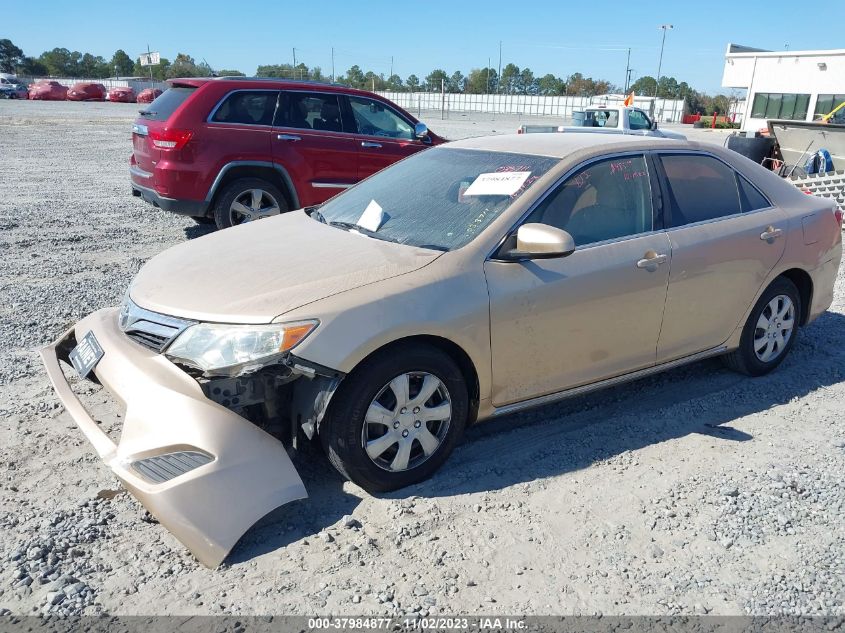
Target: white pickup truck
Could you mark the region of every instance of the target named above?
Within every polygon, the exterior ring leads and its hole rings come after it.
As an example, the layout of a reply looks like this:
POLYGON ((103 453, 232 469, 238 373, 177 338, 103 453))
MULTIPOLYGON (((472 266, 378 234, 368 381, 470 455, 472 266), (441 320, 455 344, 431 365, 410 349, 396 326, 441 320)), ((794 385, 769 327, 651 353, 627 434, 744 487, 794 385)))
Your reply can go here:
POLYGON ((644 111, 638 108, 630 106, 592 106, 584 109, 584 117, 580 125, 564 126, 542 125, 522 125, 518 128, 517 133, 581 132, 615 134, 641 135, 686 140, 685 136, 678 133, 658 129, 656 121, 652 121, 644 111))

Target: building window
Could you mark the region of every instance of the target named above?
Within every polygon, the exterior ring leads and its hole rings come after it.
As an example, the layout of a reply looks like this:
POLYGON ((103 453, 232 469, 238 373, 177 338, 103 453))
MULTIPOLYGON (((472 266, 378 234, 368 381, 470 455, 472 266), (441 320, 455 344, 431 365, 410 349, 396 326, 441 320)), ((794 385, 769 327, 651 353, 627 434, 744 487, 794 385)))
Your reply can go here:
MULTIPOLYGON (((845 101, 845 94, 819 94, 817 100, 813 119, 817 120, 834 110, 838 106, 845 101)), ((845 122, 845 106, 831 118, 831 122, 837 123, 841 123, 845 122)))
POLYGON ((751 118, 770 119, 805 120, 807 114, 810 96, 809 94, 756 93, 753 101, 751 118))

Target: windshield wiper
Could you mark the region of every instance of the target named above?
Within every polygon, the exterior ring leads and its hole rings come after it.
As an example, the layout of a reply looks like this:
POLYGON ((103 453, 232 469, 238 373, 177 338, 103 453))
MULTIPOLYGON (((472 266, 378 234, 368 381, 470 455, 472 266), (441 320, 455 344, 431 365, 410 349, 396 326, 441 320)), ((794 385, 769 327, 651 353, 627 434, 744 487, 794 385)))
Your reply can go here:
POLYGON ((328 225, 347 230, 355 231, 357 232, 373 238, 394 243, 401 243, 397 240, 386 236, 375 231, 370 230, 352 222, 336 221, 328 221, 328 225))
POLYGON ((145 110, 139 110, 139 114, 143 116, 149 116, 158 114, 157 111, 145 110))

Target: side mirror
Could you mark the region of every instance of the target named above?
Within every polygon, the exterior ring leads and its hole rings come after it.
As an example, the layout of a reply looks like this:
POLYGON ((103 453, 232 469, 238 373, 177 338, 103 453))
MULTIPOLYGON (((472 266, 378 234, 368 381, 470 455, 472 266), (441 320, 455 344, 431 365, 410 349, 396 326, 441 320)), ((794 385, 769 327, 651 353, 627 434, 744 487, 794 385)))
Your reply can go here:
POLYGON ((538 223, 527 223, 519 227, 515 237, 515 248, 504 250, 501 254, 502 258, 513 261, 519 261, 533 259, 547 259, 565 257, 573 253, 576 247, 573 237, 566 231, 549 225, 538 223))
POLYGON ((652 121, 650 129, 653 130, 657 130, 658 128, 658 126, 657 121, 652 121))
POLYGON ((414 133, 415 137, 422 140, 428 137, 429 131, 425 123, 417 122, 414 127, 414 133))

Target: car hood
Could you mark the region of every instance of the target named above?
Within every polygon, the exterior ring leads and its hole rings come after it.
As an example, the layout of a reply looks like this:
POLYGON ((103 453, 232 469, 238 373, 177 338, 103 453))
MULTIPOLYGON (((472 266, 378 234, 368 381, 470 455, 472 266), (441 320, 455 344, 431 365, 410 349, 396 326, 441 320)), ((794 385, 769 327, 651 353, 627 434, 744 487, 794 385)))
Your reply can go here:
POLYGON ((220 231, 179 245, 156 256, 144 265, 131 284, 130 293, 132 300, 141 307, 164 314, 203 321, 234 323, 266 323, 291 310, 339 293, 417 270, 437 258, 441 252, 382 241, 326 225, 312 219, 301 210, 220 231))

